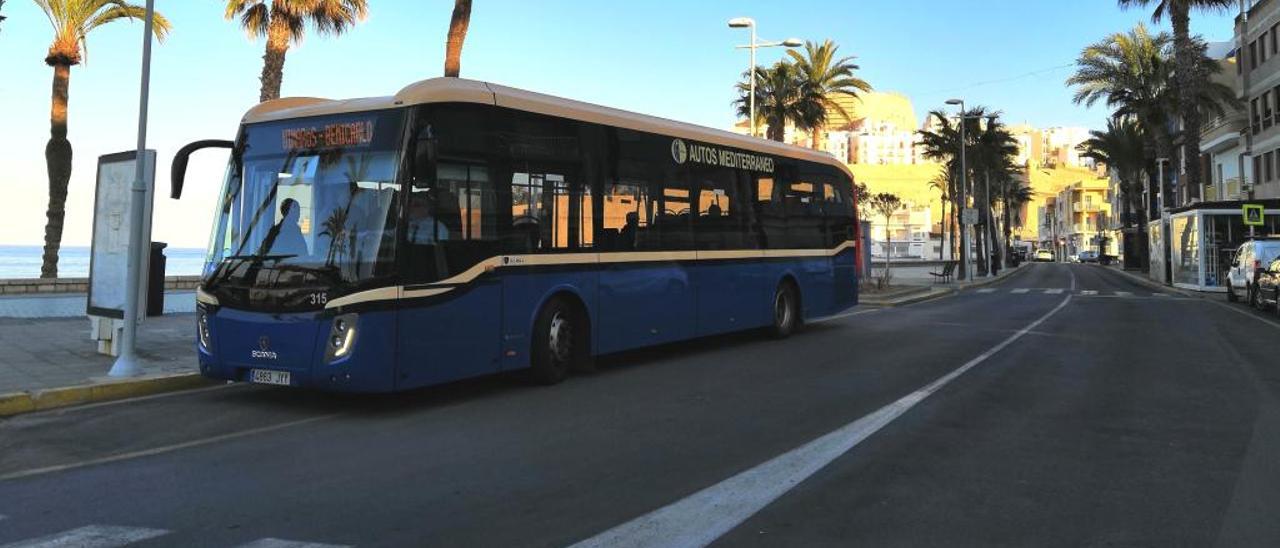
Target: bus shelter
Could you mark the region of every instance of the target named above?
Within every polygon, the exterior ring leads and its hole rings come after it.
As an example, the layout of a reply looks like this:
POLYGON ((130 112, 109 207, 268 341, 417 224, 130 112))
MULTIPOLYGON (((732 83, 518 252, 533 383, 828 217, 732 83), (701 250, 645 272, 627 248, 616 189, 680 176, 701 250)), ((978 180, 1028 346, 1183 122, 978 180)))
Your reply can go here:
POLYGON ((1251 238, 1280 234, 1280 200, 1263 200, 1205 202, 1171 210, 1165 218, 1151 223, 1151 277, 1179 288, 1211 292, 1225 292, 1226 276, 1236 249, 1251 238), (1264 205, 1264 226, 1254 227, 1252 232, 1245 224, 1242 211, 1245 203, 1264 205), (1166 257, 1168 261, 1167 268, 1157 263, 1166 257), (1167 239, 1167 254, 1163 251, 1167 239))

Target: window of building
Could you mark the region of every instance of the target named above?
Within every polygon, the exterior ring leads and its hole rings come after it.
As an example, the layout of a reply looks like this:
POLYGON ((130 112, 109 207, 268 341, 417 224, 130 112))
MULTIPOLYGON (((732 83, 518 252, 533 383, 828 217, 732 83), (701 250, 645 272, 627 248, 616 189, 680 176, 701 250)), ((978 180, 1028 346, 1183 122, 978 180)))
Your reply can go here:
POLYGON ((1257 98, 1250 100, 1250 112, 1254 134, 1261 131, 1261 120, 1259 108, 1259 102, 1257 98))
POLYGON ((1258 37, 1258 63, 1261 64, 1265 63, 1267 56, 1267 32, 1265 31, 1258 37))
POLYGON ((1272 95, 1271 91, 1265 91, 1261 97, 1262 113, 1262 121, 1263 129, 1269 128, 1273 122, 1273 114, 1272 95))
POLYGON ((1270 51, 1273 56, 1279 53, 1278 48, 1280 40, 1277 35, 1280 34, 1280 22, 1271 27, 1269 35, 1270 37, 1270 51))
POLYGON ((1249 43, 1249 64, 1250 70, 1256 69, 1258 64, 1257 53, 1257 40, 1249 43))
POLYGON ((1256 182, 1261 180, 1262 167, 1261 166, 1262 157, 1260 155, 1252 157, 1252 179, 1256 182))
POLYGON ((1268 182, 1273 180, 1274 174, 1274 151, 1270 151, 1265 154, 1263 159, 1264 173, 1263 180, 1268 182))

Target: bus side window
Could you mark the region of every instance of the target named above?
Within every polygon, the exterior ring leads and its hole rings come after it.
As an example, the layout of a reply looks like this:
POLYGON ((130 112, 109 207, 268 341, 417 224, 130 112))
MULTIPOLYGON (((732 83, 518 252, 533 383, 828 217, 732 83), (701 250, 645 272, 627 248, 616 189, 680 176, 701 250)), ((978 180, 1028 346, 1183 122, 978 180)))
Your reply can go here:
POLYGON ((756 175, 754 192, 757 218, 759 219, 759 232, 758 236, 761 248, 776 249, 787 247, 785 239, 786 231, 786 217, 779 194, 780 189, 772 175, 756 175))
POLYGON ((511 227, 504 248, 512 253, 555 252, 571 251, 594 247, 594 229, 592 223, 590 189, 579 181, 558 173, 541 173, 536 170, 512 173, 511 188, 511 227))
POLYGON ((606 182, 603 197, 602 232, 609 241, 602 246, 604 251, 633 251, 650 236, 650 205, 648 201, 647 183, 636 181, 606 182))
POLYGON ((737 171, 715 168, 700 168, 695 171, 697 186, 697 216, 695 220, 695 234, 698 249, 749 249, 757 247, 754 239, 749 237, 750 223, 749 218, 750 207, 743 207, 743 194, 739 190, 737 171))

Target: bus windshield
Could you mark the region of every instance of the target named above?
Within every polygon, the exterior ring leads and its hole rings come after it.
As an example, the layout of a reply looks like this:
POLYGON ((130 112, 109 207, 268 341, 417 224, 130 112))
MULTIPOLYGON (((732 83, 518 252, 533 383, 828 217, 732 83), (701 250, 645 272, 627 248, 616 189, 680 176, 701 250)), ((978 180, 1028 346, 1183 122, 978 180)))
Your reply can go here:
POLYGON ((302 285, 350 286, 392 271, 399 190, 397 174, 400 157, 402 111, 384 111, 263 123, 246 126, 232 157, 219 204, 205 268, 206 286, 230 285, 281 288, 302 285))

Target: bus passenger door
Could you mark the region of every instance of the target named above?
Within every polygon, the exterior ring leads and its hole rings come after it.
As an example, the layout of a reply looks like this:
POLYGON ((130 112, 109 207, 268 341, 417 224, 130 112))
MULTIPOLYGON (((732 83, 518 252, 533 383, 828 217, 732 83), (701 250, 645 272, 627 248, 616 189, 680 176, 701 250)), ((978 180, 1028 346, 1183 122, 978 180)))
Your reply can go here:
POLYGON ((399 312, 399 350, 398 387, 403 388, 432 384, 496 372, 499 368, 500 334, 504 291, 502 281, 492 270, 483 267, 500 253, 500 241, 497 234, 496 197, 487 166, 442 160, 435 168, 434 176, 425 187, 415 183, 408 198, 405 245, 401 254, 404 286, 399 312))

